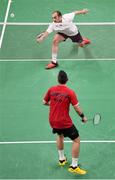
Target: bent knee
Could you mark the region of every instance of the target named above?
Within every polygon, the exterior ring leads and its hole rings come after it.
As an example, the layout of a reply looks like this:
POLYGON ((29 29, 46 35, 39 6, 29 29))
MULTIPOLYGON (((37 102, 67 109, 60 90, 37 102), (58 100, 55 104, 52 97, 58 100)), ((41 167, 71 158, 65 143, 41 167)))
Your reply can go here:
POLYGON ((73 140, 75 142, 80 144, 80 137, 78 136, 77 138, 73 140))
POLYGON ((59 45, 57 44, 61 41, 57 38, 54 38, 53 40, 53 44, 55 45, 59 45))

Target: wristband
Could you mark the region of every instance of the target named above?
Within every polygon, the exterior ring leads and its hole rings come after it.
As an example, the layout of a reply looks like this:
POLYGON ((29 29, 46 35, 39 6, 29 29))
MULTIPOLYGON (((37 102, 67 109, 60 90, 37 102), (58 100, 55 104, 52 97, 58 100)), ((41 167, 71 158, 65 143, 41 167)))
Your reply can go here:
POLYGON ((85 114, 84 116, 84 113, 81 113, 80 116, 82 118, 84 118, 85 114))

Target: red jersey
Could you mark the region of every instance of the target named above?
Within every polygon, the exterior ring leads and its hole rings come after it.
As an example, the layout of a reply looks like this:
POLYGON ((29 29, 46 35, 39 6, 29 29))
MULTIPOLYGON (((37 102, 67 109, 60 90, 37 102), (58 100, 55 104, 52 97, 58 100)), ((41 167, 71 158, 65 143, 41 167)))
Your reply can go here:
POLYGON ((69 115, 69 108, 71 103, 74 107, 74 105, 78 105, 79 103, 77 99, 77 97, 74 91, 69 88, 65 85, 59 85, 49 88, 49 89, 46 94, 44 98, 45 101, 48 102, 50 101, 50 105, 49 120, 50 124, 52 128, 61 129, 68 128, 72 126, 73 124, 71 119, 69 115))

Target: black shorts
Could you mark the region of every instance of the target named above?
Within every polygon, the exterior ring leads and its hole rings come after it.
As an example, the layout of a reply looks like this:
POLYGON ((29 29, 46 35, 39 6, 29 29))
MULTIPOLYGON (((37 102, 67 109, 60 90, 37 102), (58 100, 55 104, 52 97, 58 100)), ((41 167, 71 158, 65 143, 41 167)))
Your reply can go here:
POLYGON ((58 32, 57 34, 58 34, 64 37, 65 38, 64 42, 67 38, 69 38, 73 41, 72 42, 80 43, 84 40, 83 39, 79 31, 77 32, 79 33, 73 36, 69 36, 63 33, 58 32))
POLYGON ((72 140, 73 140, 79 137, 79 133, 77 129, 73 124, 72 127, 64 129, 57 129, 53 128, 52 132, 55 134, 56 133, 59 135, 63 135, 64 137, 68 137, 72 140))

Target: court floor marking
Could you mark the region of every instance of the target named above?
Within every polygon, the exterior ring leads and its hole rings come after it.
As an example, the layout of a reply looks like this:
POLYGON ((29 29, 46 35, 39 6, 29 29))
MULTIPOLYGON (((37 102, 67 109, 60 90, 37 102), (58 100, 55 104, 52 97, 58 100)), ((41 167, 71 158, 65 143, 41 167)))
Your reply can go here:
MULTIPOLYGON (((32 62, 36 61, 41 62, 51 61, 51 59, 23 59, 19 58, 21 59, 0 59, 0 62, 32 62)), ((78 59, 73 59, 69 58, 71 59, 58 59, 58 61, 83 61, 81 60, 86 61, 95 61, 93 60, 98 61, 115 61, 115 58, 97 58, 91 59, 93 58, 89 59, 91 58, 87 59, 82 58, 78 59)))
MULTIPOLYGON (((22 25, 29 26, 30 25, 31 26, 35 26, 42 25, 40 26, 45 25, 49 25, 53 22, 0 22, 0 25, 12 25, 16 26, 14 25, 24 26, 22 25)), ((109 26, 110 25, 111 26, 115 25, 115 22, 84 22, 78 23, 80 22, 76 23, 74 21, 75 25, 88 26, 94 26, 92 25, 97 26, 109 26)))
MULTIPOLYGON (((7 144, 5 145, 12 144, 53 144, 57 142, 55 141, 9 141, 3 142, 5 141, 2 142, 1 140, 0 145, 4 145, 7 144)), ((79 142, 84 143, 115 143, 115 140, 82 140, 79 142)), ((73 141, 68 140, 70 141, 63 141, 66 143, 70 143, 73 141)))
POLYGON ((7 7, 4 21, 1 34, 0 39, 0 49, 1 49, 4 35, 6 27, 6 25, 7 21, 10 8, 11 2, 11 0, 9 0, 8 3, 7 7))

